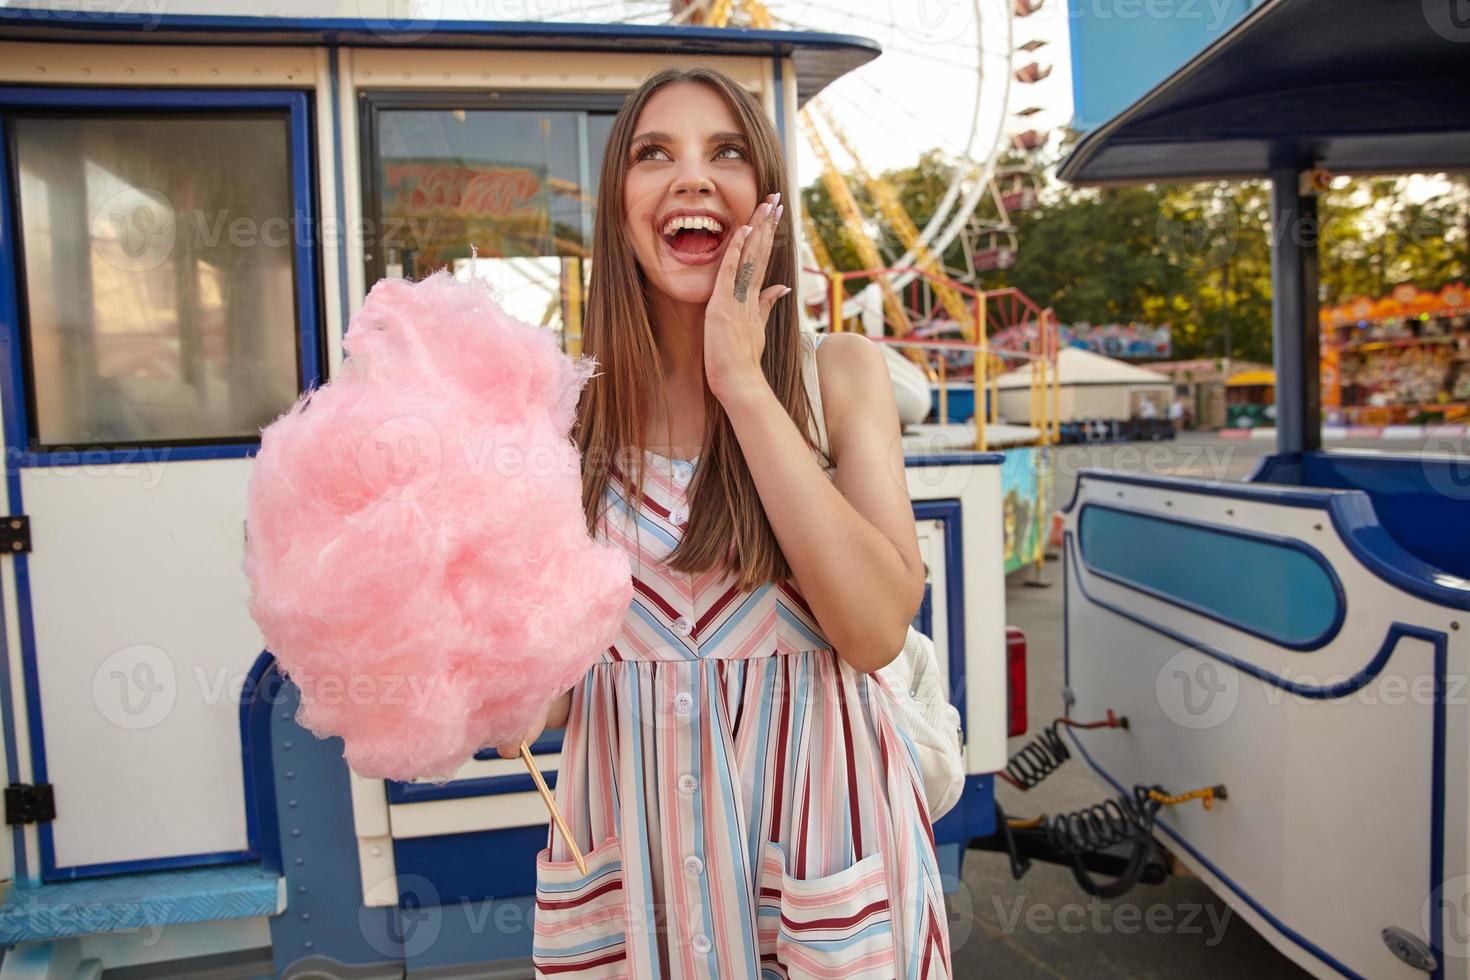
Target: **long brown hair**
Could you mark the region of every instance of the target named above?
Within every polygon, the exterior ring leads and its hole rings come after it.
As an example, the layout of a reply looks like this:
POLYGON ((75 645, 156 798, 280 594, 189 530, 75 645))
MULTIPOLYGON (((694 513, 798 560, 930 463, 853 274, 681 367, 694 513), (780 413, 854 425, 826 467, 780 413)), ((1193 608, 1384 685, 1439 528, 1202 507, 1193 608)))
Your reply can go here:
MULTIPOLYGON (((589 534, 596 531, 615 461, 635 507, 643 488, 646 443, 644 427, 657 400, 668 411, 650 313, 649 286, 626 233, 624 182, 635 124, 648 98, 666 85, 685 81, 706 84, 726 100, 745 134, 757 178, 758 200, 788 187, 786 166, 775 130, 756 98, 725 74, 711 68, 668 68, 653 73, 625 102, 613 124, 601 168, 590 284, 584 321, 583 353, 596 358, 598 369, 581 394, 575 433, 583 464, 583 503, 589 534)), ((667 560, 675 571, 700 572, 726 561, 741 590, 790 578, 791 572, 767 518, 730 420, 705 384, 706 425, 699 463, 689 488, 690 516, 684 535, 667 560)), ((795 291, 776 301, 769 318, 761 367, 775 395, 810 443, 811 409, 801 375, 799 323, 795 291)), ((791 228, 794 207, 781 216, 762 288, 778 283, 796 286, 796 256, 791 228)))

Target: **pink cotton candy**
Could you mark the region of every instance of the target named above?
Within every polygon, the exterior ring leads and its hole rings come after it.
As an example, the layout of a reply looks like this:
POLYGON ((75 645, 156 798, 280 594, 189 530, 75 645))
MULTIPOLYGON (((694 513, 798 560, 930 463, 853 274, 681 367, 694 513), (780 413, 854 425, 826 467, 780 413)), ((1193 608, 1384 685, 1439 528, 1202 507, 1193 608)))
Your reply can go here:
POLYGON ((484 282, 460 282, 443 270, 419 282, 385 279, 374 286, 343 340, 348 355, 339 376, 300 400, 264 430, 248 493, 246 572, 252 591, 248 606, 280 668, 302 689, 297 721, 320 737, 342 735, 348 765, 366 778, 447 780, 480 748, 517 740, 539 719, 550 701, 576 684, 614 637, 633 594, 624 552, 588 537, 582 512, 579 452, 569 436, 579 394, 594 365, 561 352, 552 334, 516 320, 501 309, 484 282))

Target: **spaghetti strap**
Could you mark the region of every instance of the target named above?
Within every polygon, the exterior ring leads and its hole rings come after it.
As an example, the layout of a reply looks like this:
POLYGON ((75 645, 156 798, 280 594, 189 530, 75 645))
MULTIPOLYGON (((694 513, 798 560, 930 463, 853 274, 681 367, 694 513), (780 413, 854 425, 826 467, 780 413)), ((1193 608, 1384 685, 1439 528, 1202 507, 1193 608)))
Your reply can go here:
POLYGON ((811 419, 824 467, 829 470, 833 468, 827 428, 822 403, 816 358, 816 351, 827 334, 803 332, 801 345, 803 378, 811 408, 812 415, 811 419))

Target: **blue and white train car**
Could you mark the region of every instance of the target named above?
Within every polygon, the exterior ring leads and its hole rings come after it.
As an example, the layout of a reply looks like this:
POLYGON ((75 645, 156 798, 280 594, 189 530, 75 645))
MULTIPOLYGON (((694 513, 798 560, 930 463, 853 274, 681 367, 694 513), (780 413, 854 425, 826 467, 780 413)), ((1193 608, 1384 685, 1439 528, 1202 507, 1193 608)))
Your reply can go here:
POLYGON ((1083 473, 1065 519, 1066 685, 1074 716, 1127 715, 1129 728, 1071 732, 1083 758, 1120 792, 1157 784, 1174 791, 1220 785, 1229 796, 1210 807, 1168 807, 1157 814, 1157 838, 1278 948, 1316 977, 1470 978, 1470 463, 1461 434, 1441 440, 1442 454, 1408 455, 1322 450, 1320 438, 1317 243, 1323 228, 1315 199, 1325 174, 1432 172, 1470 168, 1470 28, 1447 3, 1338 5, 1326 0, 1268 0, 1133 105, 1083 139, 1058 173, 1085 184, 1260 177, 1271 178, 1277 449, 1244 484, 1104 470, 1083 473))
MULTIPOLYGON (((443 787, 359 779, 344 766, 339 739, 318 740, 294 724, 298 692, 280 676, 244 606, 243 501, 260 429, 341 365, 343 330, 373 281, 444 266, 494 279, 512 312, 557 331, 574 351, 600 155, 621 99, 657 66, 695 62, 718 66, 754 91, 792 148, 798 108, 823 86, 879 54, 876 43, 856 37, 755 30, 370 19, 354 3, 304 3, 295 20, 208 0, 110 11, 63 1, 0 8, 0 410, 5 442, 0 695, 9 835, 0 846, 2 977, 529 975, 534 854, 547 842, 546 814, 521 763, 485 752, 443 787)), ((960 804, 935 827, 944 866, 956 884, 962 844, 994 827, 990 774, 1005 765, 1005 647, 999 455, 958 454, 910 459, 909 480, 932 588, 920 619, 934 635, 966 727, 970 784, 960 804)), ((554 780, 560 733, 548 732, 533 749, 554 780)))

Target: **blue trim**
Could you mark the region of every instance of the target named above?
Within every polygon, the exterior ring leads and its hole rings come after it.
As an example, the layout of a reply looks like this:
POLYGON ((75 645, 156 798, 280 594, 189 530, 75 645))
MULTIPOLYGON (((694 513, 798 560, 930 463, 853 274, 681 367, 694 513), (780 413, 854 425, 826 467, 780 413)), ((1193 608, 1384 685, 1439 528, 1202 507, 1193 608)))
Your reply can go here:
POLYGON ((915 520, 936 520, 941 524, 946 568, 946 612, 949 697, 959 711, 962 727, 968 736, 966 703, 967 673, 964 604, 964 557, 962 531, 962 505, 958 499, 917 501, 912 504, 915 520))
POLYGON ((0 944, 9 945, 101 934, 144 926, 210 922, 276 914, 280 884, 279 876, 252 865, 229 868, 207 868, 14 888, 0 907, 0 944))
POLYGON ((1079 472, 1073 495, 1063 513, 1072 513, 1086 478, 1186 493, 1326 511, 1348 550, 1376 577, 1410 594, 1435 604, 1470 612, 1470 581, 1434 568, 1410 554, 1390 536, 1377 519, 1370 497, 1361 490, 1317 490, 1244 483, 1210 483, 1178 477, 1138 476, 1088 468, 1079 472))
POLYGON ((262 651, 246 676, 240 697, 239 716, 248 842, 252 853, 265 869, 277 873, 281 871, 279 832, 276 819, 275 787, 271 746, 271 712, 282 699, 281 694, 285 682, 270 651, 262 651))
MULTIPOLYGON (((791 152, 791 147, 786 143, 782 55, 773 53, 772 58, 773 71, 774 109, 774 125, 780 141, 783 154, 789 159, 791 152)), ((819 340, 813 349, 820 346, 819 340)))
MULTIPOLYGON (((1301 696, 1316 699, 1333 699, 1352 693, 1367 684, 1382 671, 1400 636, 1395 627, 1388 630, 1380 648, 1365 666, 1353 676, 1326 686, 1308 685, 1286 680, 1258 666, 1242 660, 1176 630, 1098 598, 1089 592, 1080 575, 1076 575, 1078 590, 1087 601, 1183 645, 1228 664, 1254 677, 1301 696)), ((1067 530, 1064 534, 1064 548, 1070 555, 1075 547, 1073 532, 1067 530)))
POLYGON ((1239 530, 1230 526, 1169 516, 1142 509, 1101 504, 1090 501, 1083 504, 1077 519, 1077 535, 1081 541, 1084 537, 1083 526, 1089 509, 1114 512, 1206 531, 1224 536, 1260 542, 1272 546, 1300 552, 1319 567, 1326 576, 1335 600, 1333 616, 1327 627, 1318 635, 1303 641, 1293 641, 1247 624, 1234 621, 1209 608, 1151 587, 1098 569, 1088 560, 1085 547, 1079 546, 1082 562, 1091 574, 1282 647, 1303 652, 1317 650, 1331 642, 1339 632, 1345 619, 1347 599, 1342 583, 1329 562, 1317 549, 1297 539, 1259 532, 1239 530))
POLYGON ((1074 507, 1084 479, 1090 477, 1100 480, 1159 489, 1306 508, 1327 509, 1332 499, 1344 491, 1325 491, 1238 483, 1210 482, 1185 477, 1145 476, 1120 473, 1103 469, 1088 468, 1078 472, 1073 495, 1062 512, 1070 513, 1074 507))
POLYGON ((1249 480, 1256 483, 1281 484, 1325 490, 1356 490, 1367 494, 1379 524, 1405 551, 1432 568, 1460 578, 1470 576, 1470 522, 1466 518, 1470 486, 1464 461, 1451 455, 1388 453, 1371 450, 1335 450, 1279 454, 1263 457, 1249 480))
MULTIPOLYGON (((1446 733, 1445 683, 1447 675, 1447 636, 1443 632, 1395 621, 1390 628, 1383 647, 1375 657, 1373 675, 1382 669, 1401 638, 1409 637, 1431 642, 1435 651, 1435 702, 1433 724, 1430 850, 1429 896, 1436 895, 1443 885, 1444 815, 1445 795, 1446 733)), ((1158 826, 1283 935, 1343 975, 1356 978, 1360 976, 1280 920, 1164 821, 1155 821, 1158 826)), ((1063 568, 1072 574, 1064 585, 1074 582, 1086 598, 1103 608, 1178 640, 1177 635, 1088 597, 1073 563, 1066 563, 1063 568)), ((1434 980, 1443 980, 1442 914, 1434 917, 1430 924, 1430 943, 1438 965, 1431 975, 1434 980)), ((1075 730, 1069 730, 1069 735, 1082 756, 1094 770, 1120 793, 1130 792, 1100 766, 1089 753, 1075 730)), ((1070 636, 1064 631, 1064 676, 1070 677, 1070 636)), ((1242 667, 1247 673, 1289 690, 1294 687, 1242 667)), ((1237 665, 1233 659, 1189 641, 1194 648, 1237 665)), ((1356 690, 1360 684, 1345 691, 1321 696, 1334 697, 1356 690)), ((1067 542, 1070 549, 1071 535, 1068 531, 1067 542)), ((1070 592, 1070 587, 1064 587, 1064 595, 1070 592)))
MULTIPOLYGON (((334 191, 336 212, 336 221, 339 228, 345 227, 346 216, 345 189, 343 175, 347 159, 347 149, 344 144, 341 119, 339 50, 334 47, 328 51, 330 106, 332 135, 332 148, 335 155, 334 171, 336 175, 334 191)), ((350 300, 346 239, 343 235, 337 243, 340 315, 341 319, 340 332, 345 337, 350 317, 350 300)), ((328 365, 323 365, 323 377, 327 372, 328 365)))
POLYGON ((320 326, 320 304, 318 300, 317 258, 318 222, 313 206, 313 176, 312 155, 314 142, 310 128, 310 112, 306 94, 302 92, 278 93, 289 110, 289 126, 290 178, 292 186, 294 215, 293 229, 296 233, 295 266, 300 381, 299 390, 304 391, 316 388, 321 383, 320 326))
POLYGON ((107 862, 56 868, 49 824, 40 824, 43 874, 46 883, 59 883, 120 874, 144 874, 153 872, 233 865, 254 864, 256 857, 250 850, 212 852, 115 862, 107 862))
POLYGON ((200 460, 249 458, 259 450, 259 442, 249 443, 177 444, 154 443, 126 448, 73 450, 67 449, 40 452, 11 450, 9 454, 12 465, 19 468, 51 468, 79 465, 93 465, 127 463, 161 463, 200 460))
MULTIPOLYGON (((0 109, 52 108, 219 109, 286 109, 287 113, 295 250, 293 268, 298 326, 298 388, 302 393, 319 385, 321 377, 316 241, 317 227, 313 207, 312 139, 307 93, 294 91, 145 88, 105 88, 0 86, 0 109)), ((137 462, 141 452, 149 462, 162 456, 165 461, 240 458, 249 456, 258 448, 258 441, 185 440, 171 443, 156 442, 120 448, 32 452, 29 441, 29 416, 23 399, 25 364, 20 345, 18 305, 10 276, 20 274, 14 253, 0 242, 0 288, 8 292, 12 309, 0 311, 10 317, 3 353, 11 359, 0 372, 14 389, 16 398, 5 398, 7 469, 137 462)), ((7 177, 0 209, 11 214, 9 173, 11 166, 7 148, 7 177)), ((11 504, 21 514, 17 480, 11 504)), ((0 10, 0 26, 7 18, 7 12, 0 10)))
POLYGON ((1339 491, 1333 498, 1329 511, 1333 525, 1352 554, 1376 577, 1410 594, 1434 604, 1470 612, 1470 581, 1441 571, 1413 556, 1397 543, 1379 523, 1370 498, 1361 491, 1339 491))
POLYGON ((963 465, 1002 465, 1005 458, 1004 454, 999 452, 974 452, 941 453, 914 455, 905 455, 904 460, 906 467, 925 467, 963 465))
POLYGON ((850 47, 876 58, 882 51, 878 43, 870 38, 828 32, 635 24, 431 19, 329 18, 196 14, 156 14, 120 12, 90 12, 85 16, 36 8, 0 8, 0 24, 23 38, 25 29, 46 29, 70 34, 141 35, 137 41, 148 42, 171 31, 187 34, 186 43, 240 43, 235 38, 210 36, 237 33, 272 35, 274 44, 400 46, 406 43, 464 43, 464 39, 502 36, 507 45, 528 38, 596 40, 608 48, 624 46, 628 40, 645 41, 653 45, 702 41, 720 51, 747 52, 755 45, 768 44, 773 51, 788 53, 798 47, 850 47))
MULTIPOLYGON (((318 384, 320 373, 318 305, 311 137, 307 95, 298 91, 143 88, 89 88, 0 86, 0 109, 59 108, 94 109, 286 109, 287 115, 295 242, 294 270, 298 327, 298 382, 304 391, 318 384)), ((222 459, 248 457, 258 450, 258 442, 157 444, 82 452, 63 449, 39 453, 31 451, 25 397, 26 364, 20 334, 15 216, 8 134, 0 116, 0 146, 4 146, 0 191, 0 324, 0 401, 4 407, 5 469, 12 513, 25 513, 19 472, 24 468, 152 460, 222 459)), ((257 857, 256 818, 247 786, 247 849, 58 868, 52 824, 43 822, 37 829, 41 863, 39 881, 65 881, 94 876, 177 869, 252 861, 257 857)), ((27 555, 15 555, 14 559, 19 621, 34 782, 49 782, 39 684, 38 657, 27 555)), ((25 867, 24 847, 17 848, 17 880, 36 880, 36 870, 25 867)))
MULTIPOLYGON (((235 89, 76 87, 34 87, 9 85, 0 87, 0 106, 26 108, 127 108, 150 109, 191 108, 289 108, 304 111, 306 96, 305 92, 271 89, 235 89)), ((0 23, 5 19, 0 12, 0 23)))
MULTIPOLYGON (((15 261, 12 245, 16 231, 12 221, 9 137, 4 116, 0 114, 0 379, 10 378, 17 362, 14 355, 19 319, 14 273, 15 261)), ((12 780, 20 780, 20 768, 16 734, 15 697, 9 670, 0 671, 0 706, 3 710, 3 735, 7 770, 12 780)), ((27 865, 24 824, 9 827, 14 859, 14 878, 18 884, 33 880, 27 865)), ((29 587, 21 588, 21 581, 26 565, 25 554, 13 557, 17 580, 18 626, 22 633, 22 657, 25 649, 24 638, 30 604, 29 587)), ((9 438, 17 423, 18 406, 14 387, 7 383, 0 387, 0 404, 4 404, 4 447, 15 444, 9 438)), ((23 513, 19 476, 7 451, 5 478, 12 513, 23 513)), ((0 647, 9 663, 9 651, 5 639, 9 630, 0 634, 0 647)), ((4 609, 0 607, 0 624, 4 624, 4 609)))
MULTIPOLYGON (((536 783, 528 772, 453 780, 437 784, 430 782, 385 781, 389 804, 416 803, 511 793, 537 791, 536 783)), ((545 731, 530 746, 533 756, 561 752, 565 729, 559 728, 545 731)), ((488 747, 480 750, 472 757, 477 761, 501 759, 495 747, 488 747)), ((538 767, 549 789, 555 789, 558 770, 538 767)))

